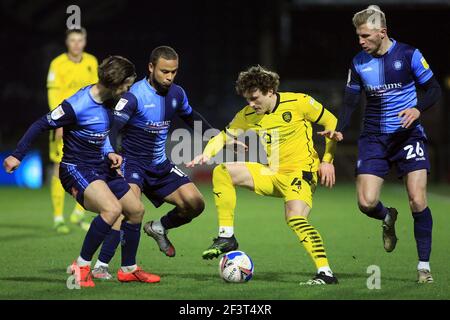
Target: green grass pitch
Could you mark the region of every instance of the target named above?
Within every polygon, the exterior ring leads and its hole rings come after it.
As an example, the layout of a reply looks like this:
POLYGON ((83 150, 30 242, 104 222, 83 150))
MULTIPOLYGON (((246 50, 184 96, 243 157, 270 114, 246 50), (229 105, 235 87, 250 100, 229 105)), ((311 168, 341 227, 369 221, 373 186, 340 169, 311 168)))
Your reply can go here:
MULTIPOLYGON (((331 266, 340 281, 340 285, 315 287, 300 286, 298 282, 308 280, 315 272, 314 266, 295 236, 284 222, 283 203, 282 199, 261 197, 246 190, 238 190, 235 231, 241 250, 247 252, 253 259, 255 266, 254 278, 246 284, 227 284, 218 276, 218 260, 203 261, 200 254, 211 242, 217 231, 217 220, 210 186, 204 185, 200 187, 205 197, 207 205, 205 212, 190 225, 171 231, 169 235, 177 250, 176 258, 168 258, 159 251, 154 241, 143 233, 138 254, 138 263, 147 270, 163 276, 160 284, 120 283, 115 280, 107 282, 96 281, 96 288, 70 291, 66 285, 65 269, 79 253, 84 232, 72 226, 72 234, 64 236, 55 234, 52 228, 51 206, 48 189, 28 190, 13 188, 0 188, 0 299, 384 299, 450 299, 449 283, 450 239, 450 186, 430 186, 429 204, 434 216, 433 248, 431 263, 435 284, 419 285, 415 283, 417 258, 413 233, 413 221, 408 208, 407 196, 402 185, 385 185, 381 198, 386 205, 398 207, 399 213, 397 225, 398 244, 394 252, 386 253, 382 247, 380 222, 367 218, 356 209, 354 184, 343 184, 331 190, 318 188, 310 221, 319 231, 323 237, 331 266), (381 289, 368 290, 367 285, 367 268, 372 265, 380 266, 381 273, 381 289)), ((169 209, 168 204, 155 210, 146 199, 146 220, 159 217, 169 209)), ((120 264, 120 249, 111 263, 111 270, 116 272, 120 264)), ((74 202, 66 194, 66 211, 70 210, 74 202)))

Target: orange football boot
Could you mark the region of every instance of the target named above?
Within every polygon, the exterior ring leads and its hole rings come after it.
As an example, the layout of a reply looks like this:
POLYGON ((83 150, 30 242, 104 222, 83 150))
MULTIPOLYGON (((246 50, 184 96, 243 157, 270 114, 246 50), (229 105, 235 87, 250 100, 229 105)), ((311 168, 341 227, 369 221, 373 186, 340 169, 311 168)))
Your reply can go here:
POLYGON ((154 283, 160 282, 160 276, 146 272, 139 267, 134 271, 129 273, 123 272, 121 268, 119 268, 117 275, 117 279, 121 282, 130 282, 135 281, 139 282, 154 283))
POLYGON ((91 273, 90 266, 84 266, 82 267, 78 266, 76 261, 75 261, 67 268, 67 273, 70 273, 75 276, 76 282, 76 283, 80 285, 80 287, 95 287, 95 284, 92 279, 92 275, 91 273))

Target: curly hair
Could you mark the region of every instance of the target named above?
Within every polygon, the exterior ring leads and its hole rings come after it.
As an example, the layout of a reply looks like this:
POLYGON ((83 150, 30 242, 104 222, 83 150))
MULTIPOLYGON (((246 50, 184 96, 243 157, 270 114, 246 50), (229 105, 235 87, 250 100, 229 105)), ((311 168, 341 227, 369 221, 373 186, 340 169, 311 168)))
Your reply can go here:
POLYGON ((245 71, 240 72, 238 78, 236 82, 236 90, 239 95, 243 95, 247 92, 252 92, 258 89, 265 95, 270 90, 277 92, 280 81, 279 82, 280 78, 278 74, 274 72, 268 70, 259 65, 257 66, 253 66, 245 71))

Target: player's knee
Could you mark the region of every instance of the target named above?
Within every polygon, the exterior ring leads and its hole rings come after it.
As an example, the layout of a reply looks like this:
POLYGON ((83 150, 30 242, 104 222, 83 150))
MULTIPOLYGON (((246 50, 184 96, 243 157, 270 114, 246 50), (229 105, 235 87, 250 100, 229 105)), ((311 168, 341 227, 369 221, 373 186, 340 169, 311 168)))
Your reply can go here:
POLYGON ((205 203, 202 197, 197 197, 199 198, 196 198, 193 204, 192 209, 192 213, 194 217, 196 217, 198 216, 204 211, 205 207, 205 203))
POLYGON ((145 212, 145 208, 141 201, 139 201, 138 206, 136 209, 136 215, 142 217, 144 216, 145 212))
POLYGON ((114 224, 115 222, 120 216, 122 212, 122 207, 119 201, 115 202, 112 202, 108 203, 108 205, 100 212, 102 216, 106 221, 109 224, 114 224))
MULTIPOLYGON (((224 169, 223 170, 223 176, 228 175, 231 180, 231 183, 235 186, 245 186, 248 184, 248 180, 249 176, 246 173, 246 169, 245 165, 236 163, 228 163, 220 165, 219 166, 224 169)), ((222 179, 221 182, 225 183, 230 180, 226 179, 222 179)))
POLYGON ((231 177, 231 173, 229 171, 226 164, 218 164, 213 170, 212 181, 213 179, 213 185, 216 185, 224 182, 224 178, 228 176, 231 177))
POLYGON ((140 223, 143 219, 144 213, 145 215, 145 210, 144 206, 140 200, 139 202, 134 205, 133 207, 128 210, 127 215, 128 220, 132 223, 140 223))
POLYGON ((181 207, 179 207, 179 211, 185 216, 192 219, 198 216, 203 212, 205 208, 205 204, 204 199, 200 196, 194 196, 190 198, 185 200, 181 207))
POLYGON ((364 199, 359 199, 358 202, 358 206, 360 211, 365 214, 372 212, 375 208, 378 202, 379 201, 374 199, 370 200, 364 199))
POLYGON ((369 193, 360 193, 358 196, 358 206, 360 210, 362 213, 366 213, 371 211, 375 208, 379 201, 379 200, 376 196, 369 193))
POLYGON ((410 208, 412 212, 420 212, 424 210, 427 206, 427 201, 425 196, 420 195, 416 195, 414 196, 410 196, 409 198, 409 202, 410 208))

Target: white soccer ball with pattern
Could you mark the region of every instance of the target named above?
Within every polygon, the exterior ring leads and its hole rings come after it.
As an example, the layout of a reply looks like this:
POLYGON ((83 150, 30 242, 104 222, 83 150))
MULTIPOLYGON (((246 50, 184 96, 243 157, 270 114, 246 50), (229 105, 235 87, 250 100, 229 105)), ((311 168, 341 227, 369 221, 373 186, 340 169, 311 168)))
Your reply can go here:
POLYGON ((231 251, 224 255, 221 259, 219 263, 219 268, 220 276, 227 282, 240 283, 249 281, 252 277, 254 272, 254 265, 250 257, 245 253, 241 251, 231 251))

